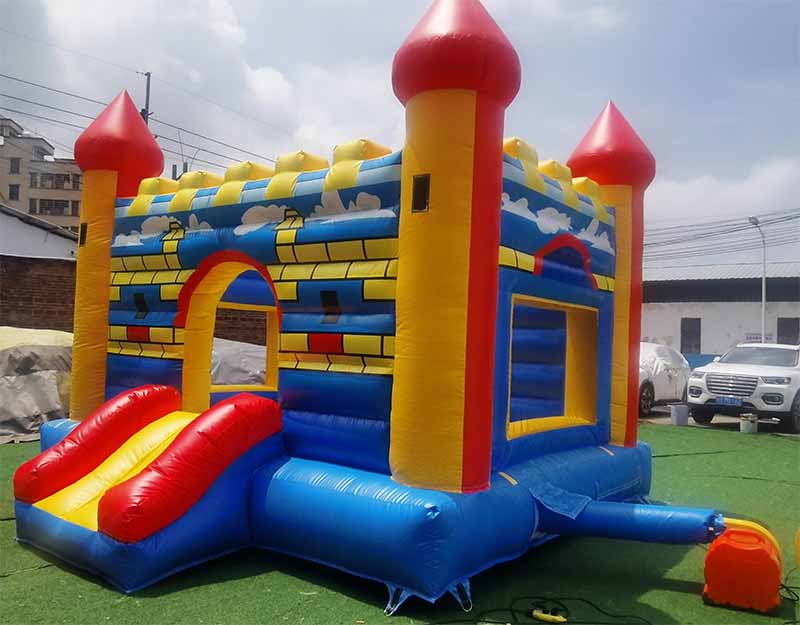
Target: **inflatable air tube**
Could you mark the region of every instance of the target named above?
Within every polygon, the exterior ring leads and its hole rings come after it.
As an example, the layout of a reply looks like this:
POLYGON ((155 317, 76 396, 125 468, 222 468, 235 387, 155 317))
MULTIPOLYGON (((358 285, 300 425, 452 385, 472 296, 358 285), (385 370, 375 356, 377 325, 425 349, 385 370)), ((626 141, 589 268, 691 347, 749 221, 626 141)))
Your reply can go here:
POLYGON ((684 544, 708 543, 721 534, 725 527, 722 516, 713 510, 693 508, 601 501, 590 501, 574 519, 554 512, 540 504, 540 531, 562 535, 581 535, 661 543, 684 544))

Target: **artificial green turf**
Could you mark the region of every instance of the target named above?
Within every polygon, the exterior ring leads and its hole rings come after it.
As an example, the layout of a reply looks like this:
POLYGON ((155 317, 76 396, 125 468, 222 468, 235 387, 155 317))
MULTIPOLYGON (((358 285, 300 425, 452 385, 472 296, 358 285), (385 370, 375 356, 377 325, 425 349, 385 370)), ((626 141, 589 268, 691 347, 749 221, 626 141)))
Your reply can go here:
MULTIPOLYGON (((247 550, 181 573, 133 596, 125 596, 76 571, 15 543, 10 477, 18 464, 37 452, 37 443, 0 446, 0 545, 0 623, 144 624, 149 623, 293 623, 318 624, 431 623, 466 617, 447 596, 433 606, 412 598, 390 622, 381 614, 386 598, 384 586, 311 563, 258 550, 247 550)), ((776 624, 799 617, 793 607, 785 601, 777 615, 770 617, 707 606, 701 600, 704 548, 636 543, 588 538, 561 539, 533 550, 518 560, 492 568, 471 580, 476 612, 508 606, 515 598, 530 595, 586 598, 612 612, 638 615, 655 624, 776 624)), ((654 457, 653 498, 673 503, 711 507, 760 519, 771 528, 784 548, 786 573, 794 566, 793 537, 800 521, 800 440, 761 434, 753 436, 712 428, 676 428, 642 423, 639 436, 653 446, 654 457)), ((609 622, 608 618, 579 603, 571 602, 572 618, 586 622, 609 622)), ((794 573, 790 583, 800 584, 800 573, 794 573)), ((511 619, 499 611, 491 619, 511 619)))

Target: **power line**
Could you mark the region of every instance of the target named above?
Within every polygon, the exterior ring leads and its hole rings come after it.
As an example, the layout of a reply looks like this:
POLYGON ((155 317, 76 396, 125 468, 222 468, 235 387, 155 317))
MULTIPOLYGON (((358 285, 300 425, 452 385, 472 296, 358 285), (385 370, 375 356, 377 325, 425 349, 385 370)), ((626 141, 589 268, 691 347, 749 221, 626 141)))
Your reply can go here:
POLYGON ((156 138, 173 142, 190 149, 194 149, 229 160, 233 162, 238 162, 240 159, 206 149, 202 147, 193 145, 165 135, 155 135, 156 138))
POLYGON ((677 231, 684 232, 692 230, 713 229, 721 225, 739 224, 749 216, 754 215, 760 218, 767 218, 771 216, 777 216, 795 213, 800 209, 795 208, 757 213, 751 213, 737 217, 704 221, 686 224, 679 224, 657 228, 646 228, 647 235, 657 235, 669 233, 677 231))
MULTIPOLYGON (((232 113, 240 117, 254 122, 282 133, 287 136, 291 136, 290 132, 276 125, 254 117, 234 108, 215 101, 201 94, 190 91, 178 85, 154 75, 154 79, 168 87, 186 94, 194 98, 202 100, 209 104, 232 113)), ((4 32, 13 36, 79 56, 126 71, 145 76, 146 72, 123 65, 80 51, 60 46, 43 39, 39 39, 0 27, 0 32, 4 32)))
POLYGON ((93 60, 93 61, 108 65, 124 71, 132 72, 138 74, 144 74, 141 71, 101 58, 79 51, 63 47, 43 39, 39 39, 0 27, 0 32, 4 32, 13 36, 46 46, 93 60))
MULTIPOLYGON (((224 170, 228 166, 198 158, 194 157, 196 158, 191 159, 191 160, 211 165, 219 168, 224 170)), ((183 155, 179 152, 165 148, 161 146, 162 151, 180 156, 183 158, 183 155)))
POLYGON ((76 112, 46 104, 35 101, 22 98, 8 94, 0 93, 0 96, 19 101, 56 111, 69 114, 91 120, 95 120, 95 117, 76 112))
MULTIPOLYGON (((725 266, 723 267, 744 266, 750 267, 756 265, 760 265, 760 263, 748 262, 733 262, 731 263, 705 263, 673 265, 658 265, 658 268, 662 269, 683 268, 693 268, 716 267, 725 266)), ((795 261, 771 261, 769 265, 780 265, 797 264, 795 261)))
MULTIPOLYGON (((85 129, 80 126, 52 118, 37 115, 4 107, 0 107, 0 110, 3 110, 55 123, 61 124, 83 130, 85 129)), ((202 159, 196 158, 194 160, 221 168, 226 170, 226 166, 220 164, 202 159)), ((180 156, 184 156, 179 152, 168 149, 161 146, 162 151, 180 156)))
POLYGON ((275 160, 269 157, 263 155, 239 148, 221 141, 213 139, 204 135, 162 120, 158 119, 151 115, 150 119, 155 122, 174 129, 185 132, 190 135, 210 141, 237 151, 275 163, 275 160))
MULTIPOLYGON (((698 232, 694 234, 686 233, 671 239, 655 240, 646 240, 644 246, 649 248, 669 246, 698 240, 718 237, 752 230, 753 226, 749 223, 741 223, 730 227, 698 232)), ((762 219, 760 223, 764 226, 770 226, 800 219, 800 210, 797 214, 769 219, 762 219)))
POLYGON ((19 78, 2 73, 0 73, 0 77, 50 91, 71 97, 107 107, 108 103, 59 89, 19 78))
POLYGON ((0 107, 0 110, 3 110, 21 115, 55 123, 70 127, 76 128, 80 130, 84 130, 85 128, 76 124, 71 123, 44 116, 42 116, 13 109, 6 107, 0 107))
MULTIPOLYGON (((3 93, 0 93, 0 96, 9 98, 37 106, 81 117, 90 120, 94 120, 94 117, 65 109, 18 97, 3 93)), ((216 152, 200 146, 193 145, 165 135, 156 135, 156 139, 161 139, 173 142, 189 148, 194 149, 235 162, 239 160, 238 158, 216 152)))
MULTIPOLYGON (((761 243, 755 243, 751 245, 745 245, 737 244, 725 246, 706 247, 683 250, 679 250, 672 252, 664 252, 644 255, 644 260, 648 261, 663 260, 686 258, 700 256, 710 256, 727 253, 740 252, 761 249, 761 243)), ((788 245, 797 245, 797 237, 791 236, 791 237, 774 240, 768 240, 767 248, 782 247, 788 245)))
MULTIPOLYGON (((238 147, 203 134, 156 118, 151 114, 150 120, 208 141, 237 151, 252 156, 275 163, 275 159, 247 150, 238 147)), ((39 88, 107 107, 107 103, 80 95, 75 93, 51 87, 43 84, 25 80, 12 76, 6 74, 0 73, 0 77, 30 85, 39 88)), ((95 119, 92 117, 64 109, 58 109, 42 103, 33 101, 23 100, 47 108, 51 108, 90 119, 95 119)), ((16 99, 23 99, 13 96, 6 96, 16 99)), ((58 120, 54 123, 66 123, 58 120)), ((200 148, 204 151, 209 151, 204 148, 200 148)), ((240 160, 233 158, 231 160, 235 161, 240 160)), ((22 112, 18 114, 26 114, 22 112)))

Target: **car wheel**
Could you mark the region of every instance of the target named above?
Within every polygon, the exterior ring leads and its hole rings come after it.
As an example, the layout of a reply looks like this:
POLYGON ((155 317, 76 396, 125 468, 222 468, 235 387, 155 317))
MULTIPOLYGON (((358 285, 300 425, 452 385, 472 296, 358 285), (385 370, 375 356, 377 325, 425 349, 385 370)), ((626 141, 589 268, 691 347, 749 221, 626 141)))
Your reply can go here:
POLYGON ((705 425, 711 423, 714 417, 714 411, 705 408, 691 407, 691 415, 696 423, 705 425))
POLYGON ((790 413, 784 420, 785 429, 790 433, 796 433, 800 434, 800 392, 799 390, 793 401, 790 413))
POLYGON ((652 385, 648 381, 641 386, 639 396, 639 418, 650 416, 655 400, 654 390, 652 385))

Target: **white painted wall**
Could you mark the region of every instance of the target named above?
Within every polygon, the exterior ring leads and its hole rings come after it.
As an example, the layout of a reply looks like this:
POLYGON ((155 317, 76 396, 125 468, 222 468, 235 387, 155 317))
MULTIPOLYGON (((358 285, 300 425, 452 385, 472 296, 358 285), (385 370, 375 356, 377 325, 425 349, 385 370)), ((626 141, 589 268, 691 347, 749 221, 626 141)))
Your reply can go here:
POLYGON ((11 215, 0 213, 0 255, 40 258, 74 259, 76 252, 76 242, 24 222, 11 215))
MULTIPOLYGON (((709 302, 687 303, 643 303, 642 320, 642 341, 664 344, 680 351, 681 319, 685 317, 701 317, 701 352, 705 354, 720 354, 736 344, 745 341, 750 334, 760 337, 761 327, 761 302, 709 302)), ((766 323, 767 343, 775 340, 778 317, 800 317, 800 304, 796 302, 768 302, 766 308, 766 323)))

